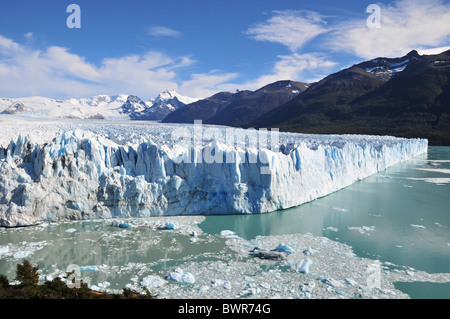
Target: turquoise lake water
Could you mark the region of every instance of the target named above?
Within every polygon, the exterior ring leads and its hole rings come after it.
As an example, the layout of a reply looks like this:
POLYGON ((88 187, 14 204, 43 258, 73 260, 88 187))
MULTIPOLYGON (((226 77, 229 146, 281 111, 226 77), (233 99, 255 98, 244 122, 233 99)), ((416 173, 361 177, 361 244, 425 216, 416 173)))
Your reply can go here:
POLYGON ((450 272, 450 147, 430 147, 427 155, 423 155, 405 163, 397 165, 337 192, 295 208, 263 215, 227 216, 209 216, 201 226, 204 231, 213 233, 225 228, 235 231, 241 237, 250 239, 258 235, 274 235, 294 233, 310 233, 314 235, 327 237, 352 246, 356 253, 362 257, 375 258, 401 265, 405 265, 432 273, 450 272))
MULTIPOLYGON (((332 194, 292 209, 259 215, 208 216, 199 226, 206 234, 216 235, 225 229, 233 231, 240 237, 250 240, 259 235, 265 236, 301 233, 326 237, 350 245, 358 256, 410 267, 430 273, 450 273, 450 147, 430 147, 428 153, 379 173, 332 194)), ((144 228, 126 233, 101 221, 90 221, 59 224, 51 224, 47 227, 36 226, 22 229, 0 229, 0 272, 13 279, 19 258, 12 258, 11 251, 32 250, 29 257, 45 274, 70 263, 81 265, 95 265, 108 267, 109 272, 92 272, 93 280, 97 282, 104 280, 122 288, 143 264, 154 269, 162 269, 176 265, 178 261, 200 261, 215 252, 227 249, 223 239, 217 238, 205 241, 204 245, 189 245, 189 235, 166 235, 154 242, 156 231, 144 228), (116 267, 126 265, 130 270, 111 271, 116 267)), ((450 298, 450 284, 400 283, 395 286, 414 298, 450 298)))

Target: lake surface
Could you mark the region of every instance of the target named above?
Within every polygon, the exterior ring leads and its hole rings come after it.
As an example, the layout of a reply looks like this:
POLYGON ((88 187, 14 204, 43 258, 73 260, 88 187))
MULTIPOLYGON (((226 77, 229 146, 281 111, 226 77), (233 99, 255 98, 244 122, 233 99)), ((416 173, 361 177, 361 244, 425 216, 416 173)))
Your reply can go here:
MULTIPOLYGON (((89 221, 54 224, 18 229, 0 229, 0 273, 7 275, 10 279, 14 277, 16 264, 24 257, 39 265, 43 273, 53 276, 70 264, 76 264, 84 267, 83 273, 88 273, 94 283, 106 282, 113 287, 124 287, 137 273, 142 274, 149 269, 161 272, 182 262, 190 261, 195 262, 216 258, 218 252, 230 254, 224 239, 216 235, 226 229, 249 241, 259 235, 264 236, 292 234, 308 234, 325 237, 351 246, 357 256, 409 267, 431 273, 450 273, 450 147, 430 147, 428 153, 405 163, 397 165, 337 192, 292 209, 259 215, 208 216, 196 225, 202 232, 199 238, 203 245, 191 245, 189 233, 175 235, 168 233, 161 234, 151 228, 142 227, 130 232, 110 225, 104 221, 89 221)), ((415 298, 445 298, 449 284, 400 283, 397 288, 415 298)))
POLYGON ((405 163, 397 165, 327 196, 294 208, 269 214, 237 216, 209 216, 201 226, 204 231, 214 233, 226 228, 234 231, 241 237, 250 239, 258 235, 275 235, 295 233, 310 233, 316 236, 323 236, 351 245, 359 256, 364 257, 376 258, 382 261, 389 261, 396 264, 409 266, 432 273, 450 272, 450 147, 430 147, 427 155, 423 155, 405 163))

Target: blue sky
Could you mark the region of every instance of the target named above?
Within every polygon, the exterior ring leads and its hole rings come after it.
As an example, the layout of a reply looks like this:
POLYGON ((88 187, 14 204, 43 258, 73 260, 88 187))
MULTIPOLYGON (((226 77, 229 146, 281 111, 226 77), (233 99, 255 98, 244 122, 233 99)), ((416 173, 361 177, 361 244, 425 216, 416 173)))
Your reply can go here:
POLYGON ((193 97, 206 97, 221 90, 254 89, 278 80, 288 79, 305 82, 317 81, 329 74, 367 59, 383 56, 400 56, 414 49, 422 50, 450 46, 450 2, 445 0, 351 1, 328 0, 302 1, 246 0, 195 0, 147 1, 141 0, 119 1, 65 0, 48 1, 1 0, 0 9, 0 97, 46 96, 55 98, 86 97, 101 94, 133 94, 145 99, 153 97, 165 89, 174 89, 185 95, 193 97), (80 6, 81 28, 68 28, 66 22, 71 13, 66 12, 67 6, 72 3, 80 6), (369 4, 377 4, 380 8, 380 28, 369 28, 366 23, 370 13, 365 12, 369 4))

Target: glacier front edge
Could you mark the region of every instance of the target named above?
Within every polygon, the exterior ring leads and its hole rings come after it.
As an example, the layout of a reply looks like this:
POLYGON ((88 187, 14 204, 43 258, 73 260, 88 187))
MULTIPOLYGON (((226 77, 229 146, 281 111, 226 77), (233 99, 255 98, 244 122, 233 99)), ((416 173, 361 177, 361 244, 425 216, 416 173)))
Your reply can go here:
MULTIPOLYGON (((0 146, 0 226, 11 227, 32 225, 44 221, 53 221, 175 215, 237 214, 265 213, 296 206, 329 194, 387 168, 427 152, 429 142, 425 139, 409 139, 390 137, 343 135, 328 136, 279 133, 279 144, 276 149, 264 148, 243 148, 214 140, 184 147, 165 142, 163 137, 177 126, 141 126, 143 134, 134 140, 123 141, 112 135, 112 130, 127 131, 125 126, 94 128, 80 125, 76 129, 51 133, 52 139, 42 139, 43 134, 34 132, 12 138, 8 145, 0 146), (235 158, 235 162, 180 161, 180 156, 188 154, 194 159, 210 151, 212 146, 225 158, 235 158), (255 162, 247 161, 253 156, 259 159, 255 162)), ((236 129, 236 134, 241 134, 245 130, 236 129)))

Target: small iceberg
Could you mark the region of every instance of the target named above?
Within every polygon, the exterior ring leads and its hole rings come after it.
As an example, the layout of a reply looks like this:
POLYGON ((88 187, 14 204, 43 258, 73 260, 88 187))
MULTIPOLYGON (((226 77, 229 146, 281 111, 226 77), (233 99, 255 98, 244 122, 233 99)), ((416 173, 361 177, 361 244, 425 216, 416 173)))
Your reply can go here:
POLYGON ((94 265, 90 266, 82 266, 80 267, 80 271, 85 271, 94 272, 99 271, 98 267, 94 265))
POLYGON ((283 243, 281 243, 273 250, 279 252, 283 252, 287 254, 292 254, 296 252, 292 249, 292 248, 288 246, 283 243))
POLYGON ((308 248, 304 250, 303 249, 303 254, 307 255, 307 256, 311 255, 315 255, 319 253, 320 252, 310 247, 308 248))
POLYGON ((225 289, 230 290, 231 288, 231 282, 226 280, 216 279, 215 279, 211 281, 211 284, 214 286, 220 286, 225 289))
POLYGON ((238 237, 233 231, 229 230, 222 230, 220 233, 221 236, 229 238, 238 238, 238 237))
POLYGON ((176 230, 178 228, 176 224, 172 222, 165 222, 167 223, 163 226, 158 228, 158 229, 163 230, 176 230))
POLYGON ((125 228, 130 228, 133 226, 130 224, 126 223, 117 221, 113 221, 111 225, 111 226, 116 227, 123 228, 127 229, 125 228))
POLYGON ((309 258, 304 258, 300 263, 297 268, 297 271, 303 274, 305 274, 309 273, 312 262, 309 258))
POLYGON ((167 281, 163 279, 158 276, 153 275, 149 275, 142 279, 140 283, 141 285, 147 288, 157 288, 164 285, 168 283, 167 281))
POLYGON ((13 256, 14 259, 21 259, 26 258, 33 253, 29 251, 19 251, 13 254, 13 256))
POLYGON ((195 276, 188 272, 184 272, 179 268, 178 268, 173 272, 168 274, 166 277, 167 280, 178 282, 180 283, 191 284, 195 283, 195 276))
POLYGON ((0 255, 7 254, 9 251, 9 247, 7 246, 2 246, 4 247, 0 247, 0 255))

